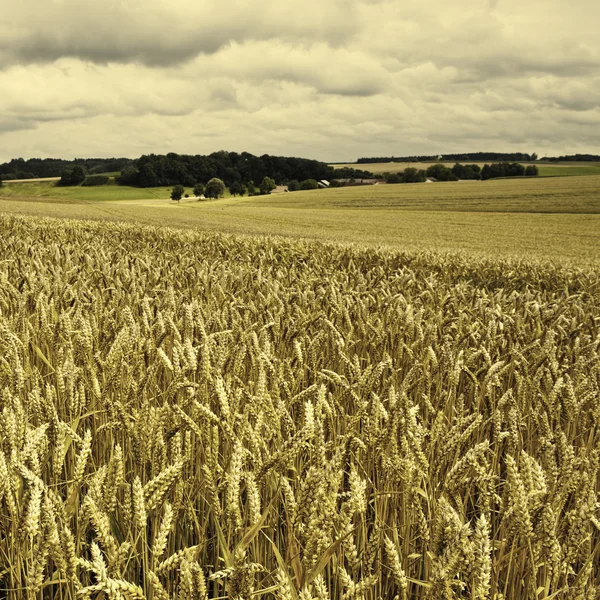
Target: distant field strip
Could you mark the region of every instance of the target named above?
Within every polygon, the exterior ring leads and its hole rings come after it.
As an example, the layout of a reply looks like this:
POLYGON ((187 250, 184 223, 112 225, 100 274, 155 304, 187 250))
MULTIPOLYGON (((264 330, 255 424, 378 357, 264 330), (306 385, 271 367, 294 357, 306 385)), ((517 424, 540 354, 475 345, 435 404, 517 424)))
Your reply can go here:
MULTIPOLYGON (((0 197, 0 212, 19 214, 132 222, 189 229, 247 234, 262 234, 379 246, 540 258, 582 264, 600 264, 600 176, 590 178, 518 180, 472 183, 393 185, 306 192, 202 202, 190 199, 179 204, 165 199, 127 199, 125 193, 119 201, 82 200, 65 197, 55 200, 39 196, 28 199, 21 197, 0 197)), ((113 191, 147 195, 147 190, 113 187, 113 191)), ((75 195, 85 188, 65 188, 75 195)))
MULTIPOLYGON (((583 163, 574 162, 570 163, 554 163, 550 164, 536 163, 521 163, 526 165, 531 164, 535 164, 539 170, 539 176, 546 177, 600 175, 600 163, 583 163)), ((408 167, 425 170, 430 166, 437 163, 404 163, 395 162, 391 163, 358 164, 354 163, 332 165, 336 168, 350 167, 369 171, 375 174, 403 172, 408 167)), ((481 167, 496 161, 479 162, 467 161, 460 161, 461 164, 477 164, 481 167)), ((454 166, 456 162, 442 162, 445 166, 450 167, 454 166)))
MULTIPOLYGON (((571 179, 567 178, 547 179, 538 178, 497 180, 482 182, 456 182, 429 184, 381 184, 373 186, 360 186, 239 198, 228 198, 213 202, 197 202, 189 188, 185 191, 191 198, 182 200, 182 204, 196 208, 235 206, 257 206, 319 209, 334 208, 377 208, 479 212, 519 212, 600 213, 600 175, 571 179)), ((0 199, 32 201, 129 201, 154 204, 154 200, 166 200, 165 205, 174 204, 169 200, 170 188, 139 188, 111 185, 96 187, 62 187, 47 183, 3 185, 0 189, 0 199)))
MULTIPOLYGON (((74 199, 94 201, 99 200, 136 200, 152 198, 158 198, 169 199, 171 188, 166 187, 152 188, 137 188, 112 184, 94 187, 83 187, 59 186, 52 182, 40 180, 39 181, 7 182, 0 188, 0 198, 21 198, 28 199, 35 198, 74 199)), ((185 193, 193 196, 192 188, 186 188, 185 193)))

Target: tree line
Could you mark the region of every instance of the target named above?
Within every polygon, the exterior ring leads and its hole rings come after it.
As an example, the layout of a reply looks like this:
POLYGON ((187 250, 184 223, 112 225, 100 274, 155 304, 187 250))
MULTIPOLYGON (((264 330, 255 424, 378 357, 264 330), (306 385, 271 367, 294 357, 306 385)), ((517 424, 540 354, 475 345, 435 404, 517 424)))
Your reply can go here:
MULTIPOLYGON (((207 155, 182 155, 171 153, 164 155, 144 155, 125 168, 117 179, 117 184, 145 187, 154 187, 178 185, 191 187, 199 183, 205 184, 215 178, 223 181, 227 187, 243 185, 249 188, 258 187, 265 177, 272 179, 276 185, 285 185, 292 181, 325 180, 342 176, 330 166, 319 161, 304 158, 273 156, 268 155, 256 156, 246 152, 241 153, 220 151, 207 155)), ((372 177, 370 172, 357 169, 345 168, 344 173, 356 177, 372 177)))
MULTIPOLYGON (((206 183, 214 178, 222 179, 228 187, 236 183, 247 186, 254 181, 257 188, 266 176, 272 178, 277 185, 287 184, 291 181, 298 181, 331 179, 334 175, 334 169, 325 163, 312 159, 264 155, 256 156, 246 152, 242 153, 220 151, 207 155, 183 155, 171 153, 165 155, 149 154, 134 160, 128 158, 88 159, 65 160, 61 159, 19 158, 0 164, 0 178, 5 180, 53 177, 61 177, 61 185, 78 185, 93 176, 108 172, 120 172, 117 184, 145 187, 153 187, 179 185, 192 186, 199 182, 206 183)), ((336 177, 372 178, 372 173, 363 169, 345 168, 335 172, 336 177)))
MULTIPOLYGON (((257 191, 256 187, 252 181, 247 185, 237 182, 232 183, 229 187, 229 193, 233 196, 243 196, 247 193, 250 195, 265 195, 269 194, 277 187, 275 182, 272 178, 265 176, 259 186, 257 191)), ((227 188, 224 182, 218 178, 212 178, 205 185, 202 183, 196 183, 193 189, 193 195, 198 198, 211 199, 216 199, 224 196, 227 188)), ((171 200, 180 201, 183 197, 188 198, 190 195, 185 193, 184 185, 178 184, 171 189, 171 200)))
POLYGON ((499 163, 485 164, 483 168, 476 164, 463 164, 457 163, 451 168, 439 163, 432 165, 425 170, 409 167, 401 173, 384 173, 385 182, 390 184, 401 183, 416 183, 423 182, 428 178, 441 181, 476 180, 486 180, 495 178, 508 177, 538 176, 538 168, 534 165, 525 166, 519 163, 499 163))
POLYGON ((435 162, 442 160, 449 162, 460 161, 464 162, 466 161, 483 162, 490 161, 525 162, 536 161, 539 156, 535 153, 529 154, 520 152, 512 153, 480 152, 471 153, 435 155, 418 155, 398 157, 365 157, 357 159, 357 164, 366 164, 396 162, 435 162))
POLYGON ((109 172, 121 171, 125 166, 133 162, 128 158, 96 158, 67 160, 52 158, 43 159, 39 158, 24 159, 16 158, 4 163, 0 164, 0 177, 5 180, 59 177, 66 171, 72 170, 77 166, 83 168, 86 174, 93 175, 109 172))
POLYGON ((586 154, 577 154, 573 155, 568 155, 556 157, 544 157, 541 161, 558 162, 596 162, 600 161, 600 155, 586 154))

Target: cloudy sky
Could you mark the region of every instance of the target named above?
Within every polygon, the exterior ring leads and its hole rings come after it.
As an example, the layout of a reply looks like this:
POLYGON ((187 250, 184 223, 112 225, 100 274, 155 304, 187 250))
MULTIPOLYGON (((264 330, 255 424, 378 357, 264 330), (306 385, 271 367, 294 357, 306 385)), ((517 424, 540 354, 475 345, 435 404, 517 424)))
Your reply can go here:
POLYGON ((0 25, 0 161, 15 157, 137 156, 151 152, 208 153, 220 149, 303 156, 330 161, 352 160, 364 156, 488 150, 548 153, 600 152, 600 3, 596 0, 431 0, 427 2, 392 0, 19 0, 3 10, 0 25))

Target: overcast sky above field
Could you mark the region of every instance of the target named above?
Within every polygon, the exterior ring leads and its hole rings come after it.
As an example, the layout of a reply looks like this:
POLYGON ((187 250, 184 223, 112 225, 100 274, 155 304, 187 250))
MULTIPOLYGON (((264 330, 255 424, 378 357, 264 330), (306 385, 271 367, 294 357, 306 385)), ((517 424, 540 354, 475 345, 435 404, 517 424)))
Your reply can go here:
POLYGON ((19 0, 4 11, 0 25, 0 161, 15 157, 137 156, 151 152, 208 153, 220 149, 303 156, 339 162, 369 156, 488 150, 548 153, 600 152, 600 3, 596 0, 468 0, 416 2, 393 0, 141 0, 19 0))

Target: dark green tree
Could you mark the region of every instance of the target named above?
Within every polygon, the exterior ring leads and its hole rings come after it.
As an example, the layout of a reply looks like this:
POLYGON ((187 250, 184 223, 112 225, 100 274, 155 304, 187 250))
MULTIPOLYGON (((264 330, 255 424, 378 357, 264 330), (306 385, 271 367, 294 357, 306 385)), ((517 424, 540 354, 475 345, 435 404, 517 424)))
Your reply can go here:
POLYGON ((200 198, 204 195, 205 191, 205 186, 201 183, 196 183, 193 190, 193 194, 198 198, 200 198))
POLYGON ((173 187, 171 194, 171 199, 179 202, 181 199, 185 191, 185 188, 181 185, 177 185, 173 187))
POLYGON ((404 170, 402 178, 404 183, 421 183, 426 180, 426 176, 425 171, 421 170, 417 170, 417 168, 409 167, 404 170))
POLYGON ((539 172, 538 167, 535 165, 528 165, 525 170, 525 175, 528 176, 538 176, 539 172))
POLYGON ((271 177, 265 176, 262 181, 259 187, 261 194, 265 195, 270 194, 272 190, 276 188, 275 181, 271 177))
POLYGON ((139 173, 139 185, 142 187, 156 187, 158 184, 158 178, 154 169, 151 164, 145 164, 140 168, 139 173))
POLYGON ((63 186, 67 186, 71 185, 71 169, 66 168, 62 170, 60 181, 59 179, 58 185, 63 186))
POLYGON ((212 178, 206 185, 205 189, 204 194, 206 198, 211 198, 215 199, 223 197, 225 193, 225 184, 221 179, 217 178, 212 178))
POLYGON ((80 165, 76 165, 71 169, 67 168, 62 171, 61 178, 58 184, 64 186, 75 186, 81 184, 86 178, 86 172, 84 168, 80 165))
POLYGON ((236 181, 229 186, 229 190, 232 196, 243 196, 246 192, 246 188, 241 182, 237 181, 236 181))
POLYGON ((294 179, 290 181, 288 185, 288 191, 290 191, 290 192, 298 190, 300 185, 298 181, 294 179))
POLYGON ((471 165, 464 165, 457 162, 452 169, 452 173, 459 179, 464 180, 477 180, 481 178, 480 172, 481 170, 479 166, 475 164, 471 165))
POLYGON ((456 177, 449 168, 442 164, 434 164, 427 169, 426 174, 429 177, 435 178, 439 181, 449 181, 456 177))
POLYGON ((130 186, 138 186, 140 183, 140 173, 136 168, 131 166, 127 166, 121 171, 120 175, 116 178, 115 182, 119 185, 130 186))
POLYGON ((80 165, 75 165, 71 173, 71 185, 78 185, 85 181, 87 174, 85 168, 80 165))
POLYGON ((318 183, 316 180, 312 179, 306 179, 300 183, 300 185, 299 189, 302 190, 311 190, 318 189, 318 183))
POLYGON ((395 173, 389 173, 385 175, 385 180, 387 184, 398 184, 402 182, 402 178, 399 174, 395 173))

